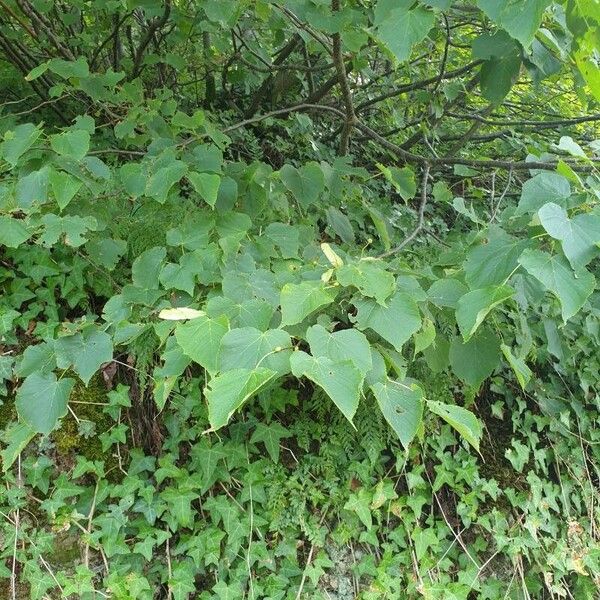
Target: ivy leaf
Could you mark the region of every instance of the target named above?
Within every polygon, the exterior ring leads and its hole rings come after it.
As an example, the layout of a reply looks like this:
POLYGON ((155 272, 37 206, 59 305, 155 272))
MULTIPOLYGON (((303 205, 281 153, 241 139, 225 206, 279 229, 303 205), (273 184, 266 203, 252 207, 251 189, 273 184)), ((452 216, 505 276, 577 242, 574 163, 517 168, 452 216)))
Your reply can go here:
POLYGON ((236 369, 225 372, 212 379, 205 394, 208 404, 209 422, 213 431, 225 426, 235 411, 239 409, 249 398, 253 396, 270 381, 277 376, 277 372, 260 367, 253 369, 236 369))
POLYGON ((448 404, 436 401, 428 400, 427 403, 429 410, 443 419, 450 425, 471 445, 479 452, 479 446, 482 434, 482 427, 480 422, 472 412, 460 406, 448 404))
POLYGON ((214 319, 201 315, 194 319, 185 323, 178 324, 175 330, 175 334, 177 342, 182 349, 184 353, 211 373, 217 372, 217 358, 221 340, 228 330, 228 321, 226 317, 221 317, 214 319))
POLYGON ((397 292, 389 301, 387 306, 382 306, 373 300, 365 299, 355 299, 353 302, 357 309, 356 323, 360 329, 370 328, 391 344, 399 353, 404 343, 421 327, 421 319, 418 307, 414 300, 407 293, 397 292))
POLYGON ((200 496, 198 494, 189 490, 180 489, 173 487, 167 487, 160 495, 163 500, 169 505, 170 512, 175 518, 178 524, 182 527, 191 527, 194 522, 194 512, 191 505, 192 502, 200 496))
MULTIPOLYGON (((384 19, 380 14, 378 21, 377 37, 392 53, 398 62, 405 62, 410 56, 413 46, 425 39, 435 21, 435 16, 433 12, 419 6, 409 10, 410 4, 406 4, 388 12, 384 19)), ((380 4, 385 4, 379 1, 378 8, 380 4)))
POLYGON ((350 494, 348 501, 345 504, 343 508, 350 511, 354 512, 369 531, 372 527, 372 516, 370 507, 372 500, 372 495, 364 488, 362 488, 357 492, 350 494))
POLYGON ((373 367, 371 349, 368 341, 364 334, 355 329, 346 329, 330 333, 321 325, 314 325, 307 330, 306 339, 309 343, 312 355, 316 357, 324 356, 336 362, 351 360, 356 368, 365 376, 373 367))
POLYGON ((516 210, 516 215, 536 212, 545 204, 551 202, 564 207, 571 194, 571 187, 568 179, 557 173, 549 172, 545 171, 536 175, 524 183, 522 189, 519 203, 516 210))
POLYGON ((213 209, 217 200, 221 179, 219 175, 208 173, 203 173, 191 172, 187 174, 187 178, 191 183, 197 193, 198 193, 213 209))
POLYGON ((54 135, 50 137, 50 144, 52 149, 58 154, 72 159, 76 161, 80 161, 85 157, 89 150, 90 142, 90 135, 86 130, 76 129, 77 130, 66 131, 60 134, 54 135))
POLYGON ((385 383, 381 382, 375 383, 371 388, 376 398, 383 415, 400 440, 406 450, 417 432, 422 421, 424 398, 423 390, 415 384, 409 386, 399 382, 387 379, 385 383))
POLYGON ((322 169, 316 162, 310 162, 298 169, 290 165, 284 165, 279 172, 280 179, 298 202, 303 208, 307 208, 312 204, 316 203, 324 189, 325 185, 325 181, 322 169))
POLYGON ((522 240, 508 235, 501 230, 497 229, 490 231, 488 242, 475 247, 470 250, 463 265, 466 282, 472 289, 476 289, 503 284, 507 278, 519 264, 518 260, 524 249, 530 244, 530 240, 522 240))
POLYGON ((493 372, 500 362, 500 346, 497 336, 486 330, 480 330, 466 342, 462 342, 459 338, 454 338, 451 343, 449 357, 453 372, 464 382, 476 388, 493 372))
POLYGON ((517 5, 514 0, 477 0, 477 4, 494 23, 509 33, 512 37, 520 42, 525 48, 529 47, 541 23, 543 12, 551 4, 551 0, 520 0, 517 5))
POLYGON ((59 419, 66 414, 68 400, 75 381, 69 378, 64 378, 58 381, 54 373, 44 373, 34 372, 26 378, 16 394, 15 404, 20 418, 37 433, 49 434, 54 428, 59 419))
POLYGON ((0 454, 2 461, 2 470, 6 473, 21 453, 36 434, 36 431, 27 424, 22 422, 15 422, 6 427, 0 434, 3 442, 6 446, 0 454))
POLYGON ((111 361, 113 357, 113 350, 112 339, 106 332, 91 329, 75 335, 59 338, 55 343, 56 360, 59 368, 66 369, 72 366, 83 382, 87 385, 92 377, 102 364, 111 361))
POLYGON ((558 299, 561 305, 562 317, 565 323, 580 310, 595 288, 596 281, 592 273, 584 269, 574 272, 562 256, 554 255, 538 250, 525 250, 519 260, 520 264, 548 290, 558 299))
POLYGON ((563 207, 553 203, 546 203, 539 211, 540 222, 550 236, 561 241, 564 254, 575 270, 585 267, 599 252, 598 245, 600 241, 600 215, 594 214, 580 214, 570 219, 563 207))
POLYGON ((496 306, 504 302, 514 294, 514 290, 508 286, 490 286, 485 288, 480 289, 469 292, 459 299, 456 310, 456 320, 465 341, 469 340, 481 324, 489 312, 496 306))
POLYGON ((32 235, 25 226, 23 220, 15 219, 8 216, 0 215, 0 245, 6 246, 12 248, 16 248, 28 240, 32 235))
POLYGON ((363 296, 367 296, 376 299, 378 303, 383 305, 396 288, 394 276, 383 268, 379 261, 370 261, 362 260, 357 262, 339 267, 336 271, 336 279, 343 287, 353 286, 357 288, 363 296))
POLYGON ((532 375, 531 371, 523 359, 515 357, 512 353, 510 347, 504 344, 501 344, 501 349, 505 357, 512 369, 522 389, 524 390, 532 375))
POLYGON ((172 187, 182 179, 186 175, 188 168, 184 162, 174 159, 171 163, 158 169, 148 180, 146 185, 145 194, 162 204, 166 201, 168 194, 172 187))
POLYGON ((288 430, 278 423, 274 422, 269 424, 262 423, 258 423, 254 432, 250 440, 251 443, 256 443, 260 442, 264 443, 266 449, 272 459, 275 463, 279 463, 280 449, 280 445, 281 439, 288 438, 292 435, 288 430))
POLYGON ((301 322, 310 314, 321 307, 330 304, 335 298, 335 291, 330 288, 326 288, 324 284, 320 281, 305 281, 298 284, 293 284, 289 283, 284 285, 281 291, 280 300, 282 316, 282 325, 293 325, 301 322))
POLYGON ((300 350, 292 354, 290 361, 293 374, 298 378, 305 376, 323 389, 351 424, 358 405, 364 377, 351 360, 335 361, 325 356, 313 357, 300 350))
POLYGON ((264 332, 252 327, 244 327, 228 331, 221 340, 218 362, 219 370, 224 371, 240 368, 253 369, 259 366, 265 367, 282 375, 290 371, 289 361, 292 343, 289 334, 281 329, 270 329, 264 332))

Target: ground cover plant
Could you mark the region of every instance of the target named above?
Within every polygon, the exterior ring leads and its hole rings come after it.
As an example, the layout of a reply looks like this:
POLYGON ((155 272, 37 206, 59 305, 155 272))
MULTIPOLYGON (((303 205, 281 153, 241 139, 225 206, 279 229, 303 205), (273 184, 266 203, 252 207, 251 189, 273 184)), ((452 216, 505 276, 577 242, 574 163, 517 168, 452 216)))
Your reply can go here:
POLYGON ((599 0, 111 0, 0 0, 0 460, 0 598, 219 599, 597 599, 600 588, 599 447, 600 296, 596 290, 600 249, 600 8, 599 0))

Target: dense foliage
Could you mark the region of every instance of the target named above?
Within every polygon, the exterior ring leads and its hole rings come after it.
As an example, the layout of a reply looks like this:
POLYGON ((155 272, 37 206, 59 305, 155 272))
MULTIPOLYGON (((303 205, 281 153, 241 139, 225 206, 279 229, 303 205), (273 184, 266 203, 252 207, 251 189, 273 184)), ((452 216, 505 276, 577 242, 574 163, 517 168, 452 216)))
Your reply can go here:
POLYGON ((0 0, 0 70, 0 381, 3 488, 0 494, 0 591, 5 598, 228 599, 377 598, 597 598, 600 588, 600 398, 600 295, 596 292, 600 244, 600 1, 596 0, 211 0, 0 0))

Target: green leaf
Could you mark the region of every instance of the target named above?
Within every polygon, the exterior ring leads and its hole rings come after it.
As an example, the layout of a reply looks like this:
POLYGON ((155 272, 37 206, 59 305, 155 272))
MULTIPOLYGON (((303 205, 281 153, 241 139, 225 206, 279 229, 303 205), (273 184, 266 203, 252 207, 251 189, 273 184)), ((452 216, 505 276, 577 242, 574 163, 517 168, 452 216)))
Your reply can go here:
POLYGON ((7 131, 4 135, 3 141, 0 147, 0 154, 12 167, 16 166, 19 159, 24 153, 32 147, 42 133, 42 129, 31 123, 19 125, 12 130, 7 131))
POLYGON ((219 175, 208 173, 189 172, 186 177, 191 183, 197 193, 198 193, 213 209, 217 200, 221 179, 219 175))
POLYGON ((217 358, 221 340, 228 330, 228 321, 226 317, 221 317, 214 319, 209 318, 205 316, 200 316, 187 322, 178 324, 175 330, 175 334, 177 342, 182 349, 184 353, 211 373, 217 372, 217 358))
POLYGON ((562 317, 565 323, 580 310, 593 291, 596 283, 594 276, 584 268, 574 272, 568 263, 562 256, 549 254, 539 250, 525 250, 519 260, 520 264, 548 290, 558 299, 561 305, 562 317))
POLYGON ((384 268, 382 261, 374 261, 362 260, 360 261, 339 267, 336 271, 336 279, 343 287, 353 286, 357 288, 363 296, 367 296, 376 299, 378 303, 383 305, 396 288, 394 276, 384 268))
POLYGON ((114 270, 121 257, 127 252, 127 244, 124 240, 104 238, 103 239, 91 241, 86 244, 86 250, 91 259, 96 263, 101 265, 110 271, 114 270))
POLYGON ((270 456, 275 463, 279 463, 280 449, 280 443, 282 439, 288 438, 292 435, 288 430, 278 423, 273 422, 269 424, 258 423, 255 430, 250 439, 250 443, 255 443, 262 442, 270 456))
POLYGON ((324 189, 325 185, 325 181, 322 169, 316 162, 310 162, 298 169, 290 165, 284 165, 279 172, 280 179, 283 183, 302 207, 307 208, 312 204, 316 203, 324 189))
POLYGON ((484 59, 481 69, 480 78, 480 84, 483 96, 492 102, 499 104, 509 92, 512 86, 518 78, 522 61, 521 56, 521 47, 505 31, 498 31, 492 35, 484 34, 475 39, 472 45, 474 59, 484 59))
POLYGON ((391 344, 400 353, 403 345, 421 326, 421 319, 418 307, 414 300, 408 294, 401 292, 396 292, 389 301, 387 306, 382 306, 373 300, 365 299, 355 299, 353 302, 357 309, 356 323, 360 329, 370 328, 391 344))
POLYGON ((569 220, 566 210, 554 203, 547 203, 538 212, 541 224, 550 236, 561 241, 564 253, 574 270, 585 267, 599 253, 600 231, 600 214, 580 214, 569 220))
POLYGON ((32 233, 30 233, 24 224, 23 220, 11 218, 12 217, 0 215, 0 245, 12 248, 17 248, 31 237, 32 233))
POLYGON ((145 251, 135 259, 132 265, 132 279, 135 286, 145 289, 158 289, 159 285, 159 273, 161 272, 162 264, 166 256, 166 249, 163 247, 155 247, 145 251))
POLYGON ((415 384, 409 385, 388 379, 385 383, 376 383, 371 387, 384 417, 397 435, 406 450, 417 433, 422 421, 424 398, 423 390, 415 384))
POLYGON ((330 288, 326 288, 324 284, 320 281, 305 281, 298 284, 293 284, 289 283, 284 285, 281 291, 280 301, 282 316, 282 325, 293 325, 301 322, 310 314, 319 308, 330 304, 335 298, 335 291, 330 288))
POLYGON ((49 182, 55 199, 61 211, 68 205, 78 192, 84 183, 71 175, 65 172, 52 169, 49 175, 49 182))
POLYGON ((407 61, 410 56, 413 46, 425 39, 435 21, 434 12, 418 6, 409 11, 410 3, 405 3, 404 5, 393 9, 384 16, 380 15, 378 21, 377 37, 392 53, 399 63, 407 61))
POLYGON ((428 400, 427 403, 429 410, 443 419, 450 425, 472 446, 479 452, 479 446, 482 434, 482 427, 480 422, 473 413, 460 406, 448 404, 436 401, 428 400))
POLYGON ((77 129, 64 132, 50 137, 50 144, 52 149, 58 154, 72 159, 76 161, 80 161, 85 157, 89 150, 90 142, 90 135, 86 130, 77 129))
POLYGON ((2 470, 6 473, 21 453, 36 434, 35 430, 25 423, 21 422, 16 422, 11 424, 1 432, 2 441, 6 446, 0 454, 2 461, 2 470))
POLYGON ((518 260, 524 249, 530 244, 529 240, 522 240, 508 235, 499 229, 491 230, 488 242, 470 249, 463 265, 466 280, 471 289, 476 289, 503 284, 511 273, 518 267, 518 260))
POLYGON ((409 167, 397 168, 399 167, 387 167, 381 164, 377 164, 377 166, 384 175, 387 180, 391 183, 399 195, 406 201, 414 197, 416 193, 416 183, 414 170, 409 167))
POLYGON ((209 420, 212 430, 216 430, 227 424, 233 413, 241 407, 249 398, 253 396, 263 387, 277 375, 274 371, 262 367, 253 369, 237 369, 225 372, 212 379, 209 384, 209 388, 205 393, 208 404, 209 420))
POLYGON ((57 339, 55 343, 56 360, 59 368, 64 369, 72 367, 86 385, 103 363, 110 362, 113 357, 113 347, 111 337, 103 331, 92 329, 83 333, 57 339))
POLYGON ((190 296, 194 294, 195 284, 197 275, 203 271, 203 265, 201 259, 194 253, 183 254, 178 264, 172 263, 168 263, 163 266, 159 275, 159 281, 165 289, 177 289, 187 292, 190 296))
POLYGON ((314 325, 307 330, 306 339, 310 346, 312 355, 316 357, 324 356, 335 362, 351 360, 356 368, 365 376, 373 367, 371 349, 368 341, 364 334, 354 329, 344 329, 330 334, 322 325, 314 325))
POLYGON ((369 215, 377 231, 378 236, 386 251, 391 250, 391 241, 389 223, 377 209, 369 205, 367 208, 369 215))
POLYGON ((186 175, 188 168, 184 162, 177 160, 173 160, 169 165, 160 168, 149 178, 146 185, 145 194, 162 204, 166 201, 168 194, 172 187, 182 179, 186 175))
POLYGON ((141 165, 136 163, 126 163, 119 168, 119 177, 125 190, 131 197, 136 198, 142 196, 144 193, 146 188, 147 178, 141 165))
POLYGON ((85 58, 80 56, 76 61, 70 61, 59 59, 52 59, 49 63, 50 70, 55 73, 66 79, 71 77, 80 78, 84 78, 90 75, 89 67, 85 58))
POLYGON ((477 0, 477 4, 494 23, 506 31, 526 48, 530 45, 541 23, 543 12, 551 4, 551 0, 477 0))
POLYGON ((571 187, 568 179, 557 173, 549 172, 545 171, 536 175, 525 182, 522 188, 520 200, 516 212, 517 215, 536 212, 545 204, 551 202, 561 206, 565 206, 567 200, 571 194, 571 187))
POLYGON ((64 244, 77 248, 86 242, 85 234, 89 231, 95 231, 98 227, 98 223, 94 217, 88 216, 83 218, 77 215, 69 215, 62 217, 49 213, 42 216, 42 224, 45 225, 45 230, 38 240, 38 242, 47 247, 53 246, 62 239, 64 234, 64 244))
POLYGON ((38 372, 34 372, 26 378, 16 394, 15 404, 19 415, 33 430, 39 433, 48 434, 53 430, 59 419, 66 414, 68 400, 75 380, 68 378, 64 378, 58 381, 54 373, 43 374, 38 372))
POLYGON ((462 381, 476 388, 491 374, 500 362, 500 346, 498 337, 488 330, 480 330, 466 342, 462 342, 459 338, 454 338, 451 343, 449 357, 452 370, 462 381))
POLYGON ((47 202, 48 194, 48 185, 50 168, 46 166, 37 171, 34 171, 23 177, 19 178, 16 185, 15 194, 16 200, 18 207, 26 210, 31 208, 35 204, 43 204, 47 202))
POLYGON ((218 366, 220 371, 232 370, 238 368, 253 369, 260 366, 274 371, 280 376, 290 371, 289 359, 291 354, 292 342, 288 333, 280 329, 270 329, 264 332, 252 327, 244 327, 228 331, 221 340, 218 361, 218 366))
POLYGON ((524 390, 532 375, 531 371, 523 359, 515 357, 512 353, 510 348, 506 344, 501 344, 501 349, 505 357, 513 371, 522 389, 524 390))
POLYGON ((354 243, 355 239, 354 231, 351 223, 348 217, 335 207, 329 207, 326 212, 327 221, 329 226, 338 237, 344 242, 348 244, 354 243))
POLYGON ((161 492, 160 496, 168 505, 170 514, 175 517, 178 524, 182 527, 191 527, 194 522, 194 516, 195 512, 192 508, 191 503, 200 496, 196 493, 188 490, 173 487, 169 487, 161 492))
POLYGON ((424 319, 421 330, 414 334, 414 356, 426 349, 433 343, 436 337, 436 331, 434 323, 429 319, 424 319))
POLYGON ((504 302, 514 294, 514 290, 507 286, 491 286, 469 292, 459 299, 456 310, 456 320, 465 341, 469 340, 481 324, 489 312, 496 306, 504 302))
POLYGON ((467 293, 468 289, 463 283, 455 279, 449 278, 443 278, 435 281, 427 291, 427 295, 430 302, 441 308, 447 307, 451 308, 455 308, 460 297, 467 293))
POLYGON ((367 489, 362 488, 357 492, 351 493, 343 508, 350 511, 354 512, 369 531, 372 527, 372 517, 370 505, 372 500, 372 496, 367 489))
POLYGON ((301 351, 297 351, 292 354, 290 361, 293 374, 298 378, 305 376, 323 389, 336 405, 351 424, 358 405, 364 377, 351 360, 335 361, 325 356, 313 357, 301 351))
POLYGON ((298 228, 291 225, 275 222, 277 223, 270 223, 265 229, 265 235, 272 240, 275 245, 279 248, 283 258, 289 259, 298 257, 299 245, 299 232, 298 228))

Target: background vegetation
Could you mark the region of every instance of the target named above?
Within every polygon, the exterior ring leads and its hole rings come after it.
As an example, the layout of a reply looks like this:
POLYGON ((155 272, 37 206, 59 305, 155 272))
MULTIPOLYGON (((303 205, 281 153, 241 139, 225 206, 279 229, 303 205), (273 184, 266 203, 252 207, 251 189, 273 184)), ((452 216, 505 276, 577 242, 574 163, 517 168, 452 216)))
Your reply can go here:
POLYGON ((0 594, 3 598, 232 599, 597 599, 600 586, 599 447, 600 295, 595 291, 600 249, 600 67, 600 3, 596 0, 111 0, 0 0, 0 398, 3 483, 0 495, 0 594))

